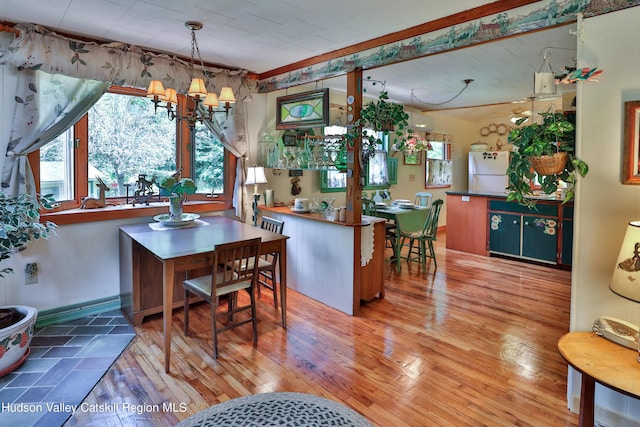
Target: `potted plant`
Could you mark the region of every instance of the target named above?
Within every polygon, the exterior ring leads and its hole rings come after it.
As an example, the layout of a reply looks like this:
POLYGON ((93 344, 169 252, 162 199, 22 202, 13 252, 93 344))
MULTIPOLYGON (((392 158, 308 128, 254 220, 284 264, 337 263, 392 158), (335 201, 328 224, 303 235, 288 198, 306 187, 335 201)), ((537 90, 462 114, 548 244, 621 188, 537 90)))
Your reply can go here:
POLYGON ((196 193, 197 188, 194 181, 189 178, 180 178, 180 171, 177 172, 167 177, 162 178, 155 184, 159 187, 159 195, 169 197, 170 219, 175 219, 180 220, 182 217, 182 207, 187 195, 196 193))
POLYGON ((377 101, 372 101, 363 106, 360 113, 360 117, 348 131, 345 135, 346 144, 352 144, 358 138, 363 138, 362 155, 362 159, 367 159, 373 156, 377 146, 383 142, 379 137, 378 132, 382 132, 386 135, 392 134, 393 138, 392 142, 394 147, 402 147, 406 140, 405 132, 408 128, 408 122, 409 116, 404 110, 404 106, 401 104, 390 102, 387 91, 380 91, 377 101))
MULTIPOLYGON (((56 225, 51 222, 40 223, 40 208, 51 209, 55 202, 50 195, 40 196, 21 194, 16 197, 10 198, 0 191, 0 261, 10 258, 15 252, 23 249, 31 240, 47 239, 50 234, 55 234, 56 225)), ((19 367, 29 354, 29 347, 34 331, 38 311, 33 307, 19 305, 13 306, 0 307, 0 377, 19 367)), ((0 270, 0 278, 14 272, 12 268, 7 267, 0 270)))
MULTIPOLYGON (((530 197, 535 194, 531 184, 537 174, 541 189, 546 194, 553 194, 558 190, 560 181, 566 183, 567 187, 563 199, 563 204, 575 197, 573 190, 578 174, 582 177, 586 176, 588 172, 588 165, 574 155, 575 145, 575 131, 574 126, 561 112, 546 112, 540 114, 543 122, 512 129, 509 135, 509 141, 514 147, 507 170, 508 179, 507 194, 507 201, 515 201, 530 207, 535 206, 535 201, 530 197)), ((526 118, 518 120, 515 125, 520 125, 526 118)))

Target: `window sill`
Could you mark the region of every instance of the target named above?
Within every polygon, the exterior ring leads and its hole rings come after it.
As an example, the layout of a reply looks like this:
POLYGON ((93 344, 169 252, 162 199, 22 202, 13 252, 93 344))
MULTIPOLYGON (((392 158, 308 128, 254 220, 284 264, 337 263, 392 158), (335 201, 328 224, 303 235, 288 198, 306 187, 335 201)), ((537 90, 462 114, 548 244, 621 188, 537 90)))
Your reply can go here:
MULTIPOLYGON (((41 214, 41 221, 51 221, 58 225, 62 225, 91 222, 122 219, 154 216, 160 214, 168 213, 169 202, 153 202, 148 205, 140 204, 133 206, 130 204, 120 204, 92 209, 82 209, 78 208, 53 212, 46 212, 41 214)), ((231 209, 230 203, 222 201, 213 202, 207 201, 190 201, 184 204, 184 211, 196 213, 205 212, 213 212, 231 209)))

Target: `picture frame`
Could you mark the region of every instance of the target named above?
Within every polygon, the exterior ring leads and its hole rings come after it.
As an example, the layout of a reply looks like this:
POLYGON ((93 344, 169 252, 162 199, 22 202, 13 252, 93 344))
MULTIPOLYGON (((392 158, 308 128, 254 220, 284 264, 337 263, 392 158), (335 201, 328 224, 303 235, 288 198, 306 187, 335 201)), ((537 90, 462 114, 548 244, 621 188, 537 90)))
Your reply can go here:
POLYGON ((285 131, 282 136, 283 145, 286 146, 296 146, 297 144, 298 137, 296 133, 294 132, 287 132, 285 131))
POLYGON ((421 165, 422 163, 422 151, 418 151, 413 154, 404 154, 404 158, 403 163, 405 165, 421 165))
POLYGON ((276 100, 276 129, 288 129, 321 127, 329 125, 329 88, 310 91, 278 97, 276 100))
POLYGON ((640 185, 640 167, 639 163, 640 159, 640 101, 626 101, 624 107, 624 128, 623 151, 623 157, 622 174, 621 178, 622 184, 631 185, 640 185))

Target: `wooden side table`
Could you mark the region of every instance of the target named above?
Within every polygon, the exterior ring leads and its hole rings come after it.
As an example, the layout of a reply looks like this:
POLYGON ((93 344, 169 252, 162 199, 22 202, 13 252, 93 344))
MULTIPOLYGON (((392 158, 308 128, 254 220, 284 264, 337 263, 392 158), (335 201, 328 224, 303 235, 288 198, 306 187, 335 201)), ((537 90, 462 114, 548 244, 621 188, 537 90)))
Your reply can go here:
POLYGON ((582 374, 582 381, 580 403, 579 426, 594 427, 594 398, 596 382, 621 393, 636 398, 640 398, 640 363, 636 360, 637 352, 607 340, 591 332, 572 332, 561 337, 558 342, 558 348, 561 355, 571 366, 582 374))

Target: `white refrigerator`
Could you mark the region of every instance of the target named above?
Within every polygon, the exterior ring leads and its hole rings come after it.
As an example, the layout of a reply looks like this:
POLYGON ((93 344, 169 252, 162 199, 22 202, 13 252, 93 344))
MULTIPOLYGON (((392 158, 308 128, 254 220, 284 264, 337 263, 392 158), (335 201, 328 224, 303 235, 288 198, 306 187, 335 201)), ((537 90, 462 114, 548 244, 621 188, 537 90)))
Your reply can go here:
POLYGON ((506 173, 510 157, 510 152, 506 151, 471 151, 469 154, 469 181, 468 190, 470 193, 487 194, 505 194, 505 190, 508 184, 508 178, 506 173))

